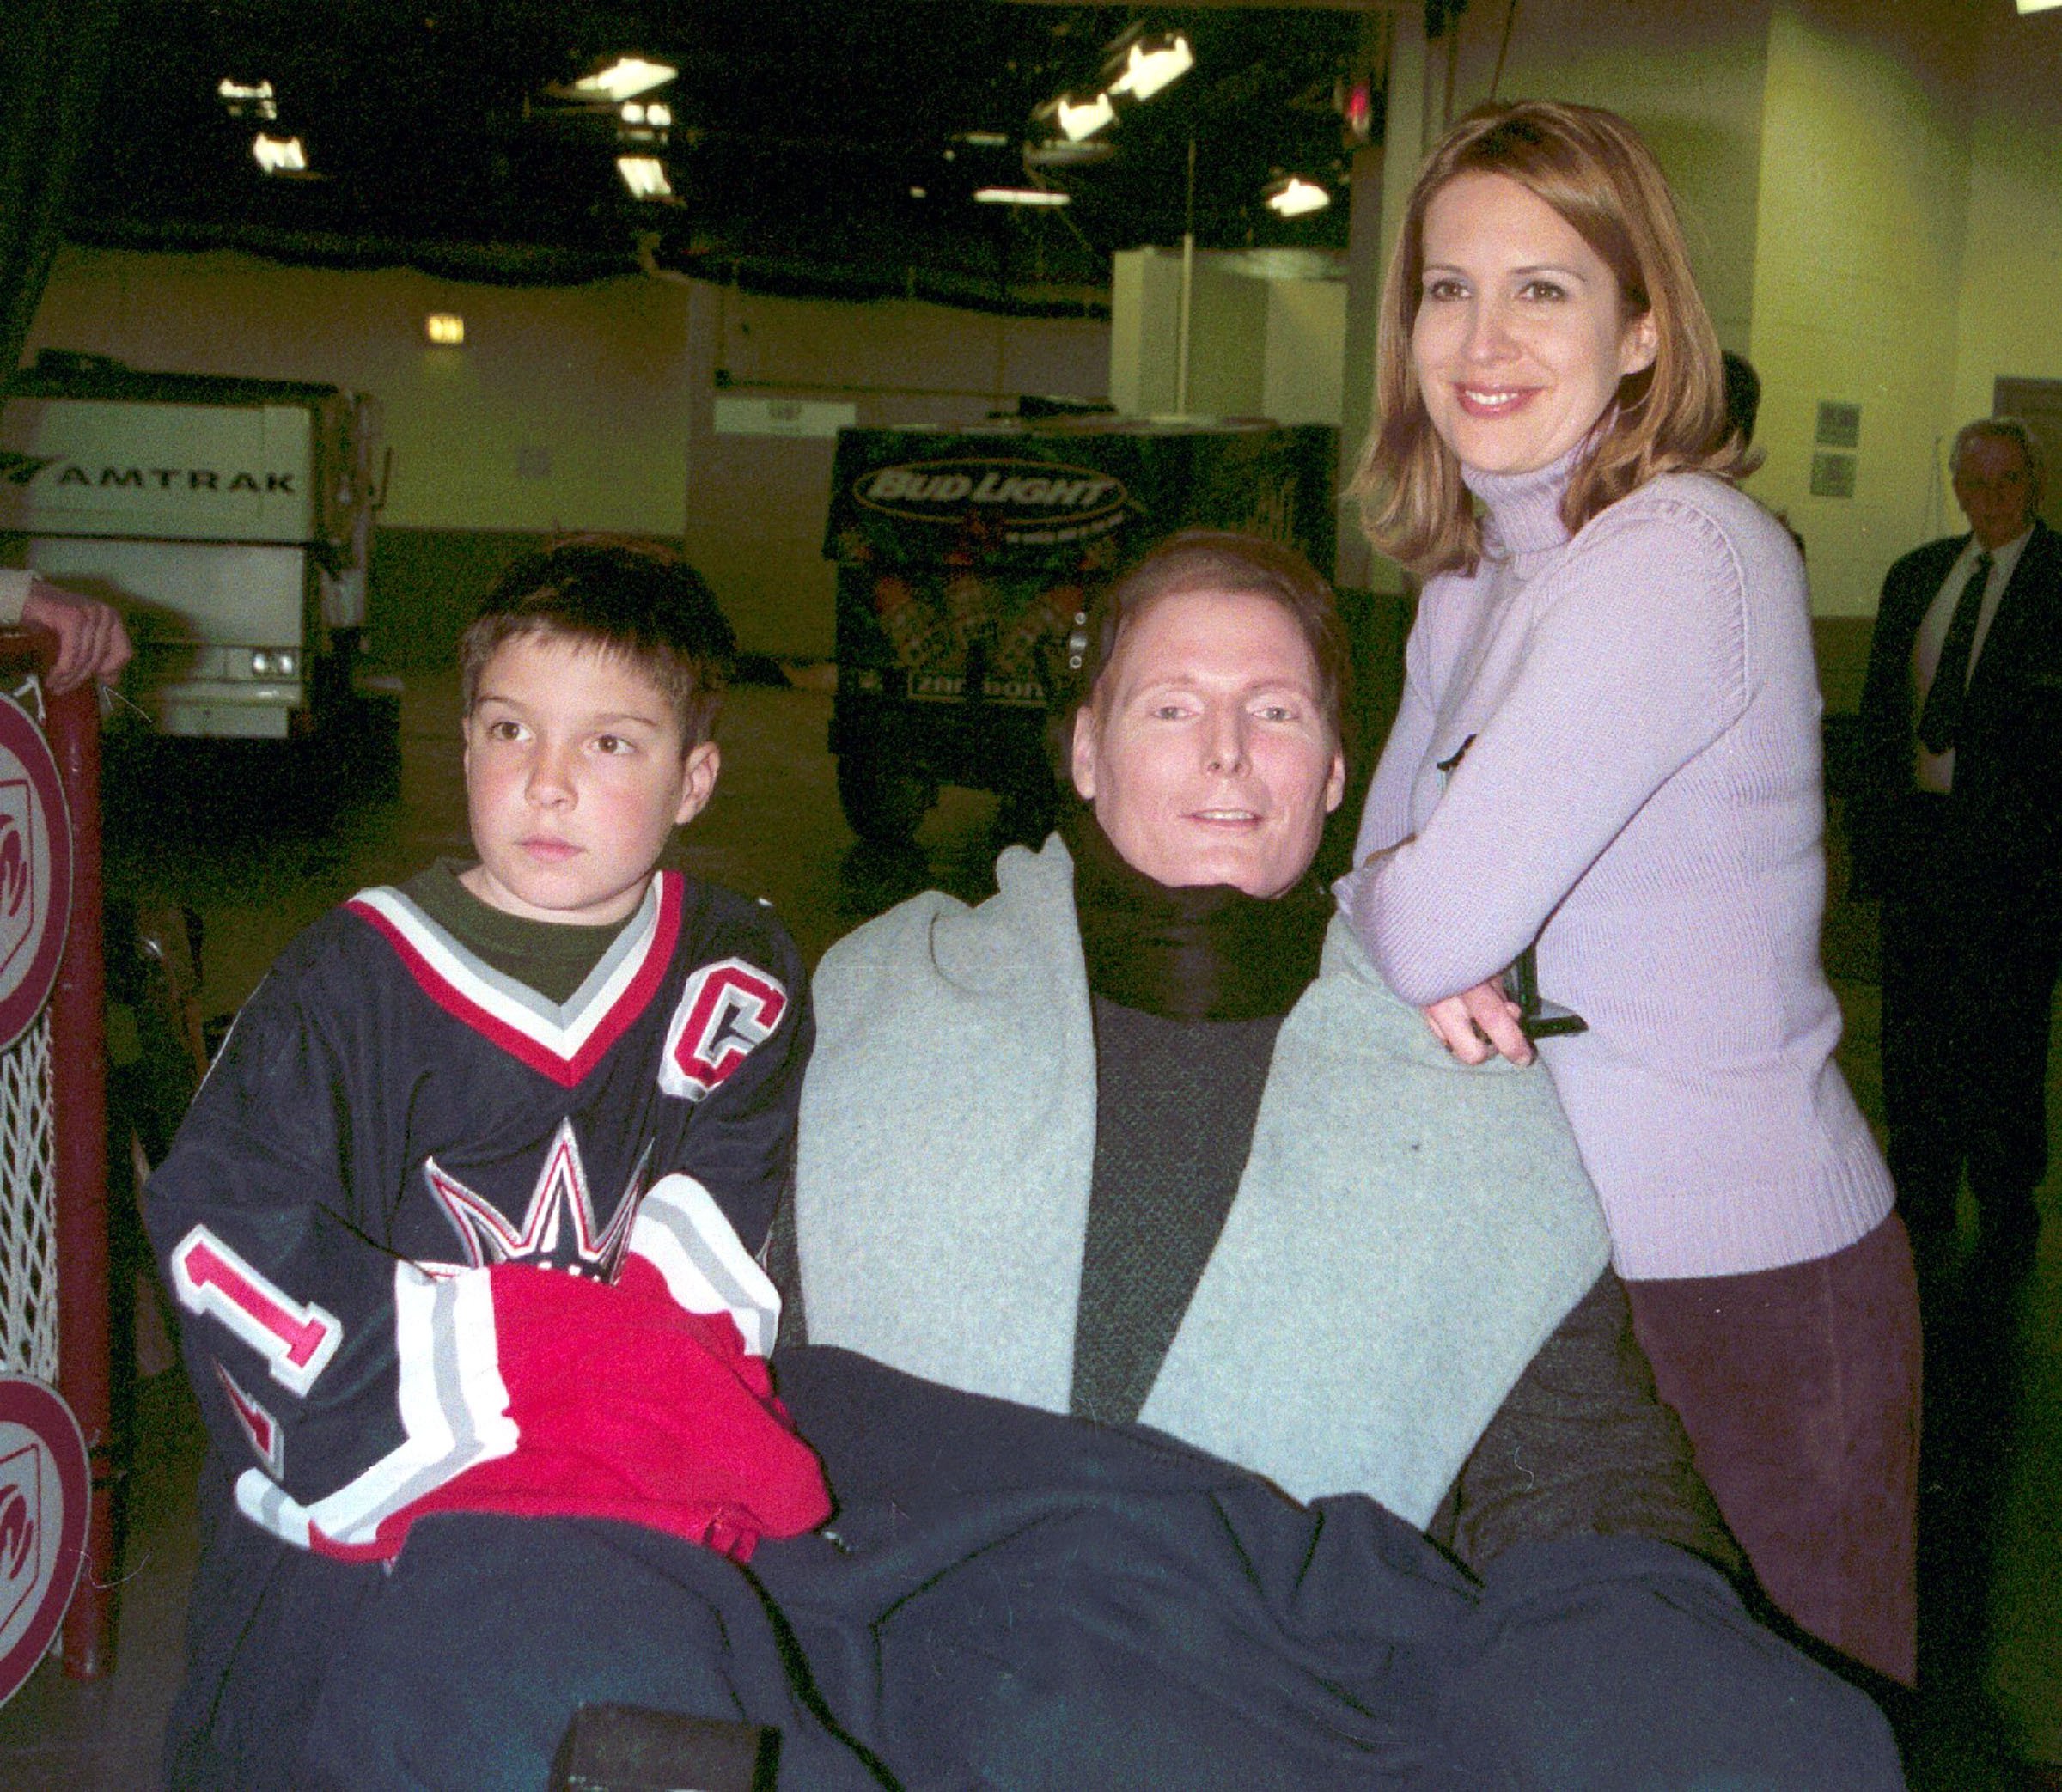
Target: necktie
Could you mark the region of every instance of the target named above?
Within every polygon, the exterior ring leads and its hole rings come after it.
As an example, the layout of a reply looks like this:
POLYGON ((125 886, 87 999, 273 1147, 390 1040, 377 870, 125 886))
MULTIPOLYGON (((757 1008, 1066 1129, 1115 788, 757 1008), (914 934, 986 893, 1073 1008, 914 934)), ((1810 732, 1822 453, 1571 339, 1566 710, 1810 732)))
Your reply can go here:
POLYGON ((1968 677, 1974 637, 1992 564, 1992 556, 1984 552, 1957 599, 1934 675, 1919 719, 1918 734, 1928 752, 1937 755, 1953 747, 1968 677))

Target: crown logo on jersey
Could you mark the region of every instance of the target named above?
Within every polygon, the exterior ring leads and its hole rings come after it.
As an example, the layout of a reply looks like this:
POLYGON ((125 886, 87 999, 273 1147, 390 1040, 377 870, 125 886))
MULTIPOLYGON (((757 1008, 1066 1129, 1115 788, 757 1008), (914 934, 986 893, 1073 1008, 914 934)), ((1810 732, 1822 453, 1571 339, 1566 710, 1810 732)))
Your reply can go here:
POLYGON ((563 1120, 549 1149, 519 1227, 497 1206, 442 1169, 431 1156, 424 1161, 424 1173, 430 1192, 456 1230, 468 1265, 476 1268, 510 1261, 543 1260, 575 1273, 613 1283, 644 1188, 644 1177, 651 1151, 649 1143, 631 1173, 607 1228, 597 1227, 587 1177, 570 1118, 563 1120))

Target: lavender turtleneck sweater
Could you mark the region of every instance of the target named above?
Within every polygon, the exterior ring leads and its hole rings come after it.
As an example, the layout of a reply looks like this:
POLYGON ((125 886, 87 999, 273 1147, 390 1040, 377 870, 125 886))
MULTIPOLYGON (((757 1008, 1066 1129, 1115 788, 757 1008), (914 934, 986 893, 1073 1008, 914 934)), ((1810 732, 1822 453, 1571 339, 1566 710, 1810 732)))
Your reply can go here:
POLYGON ((1659 477, 1602 512, 1571 540, 1559 514, 1571 455, 1530 475, 1467 475, 1487 511, 1485 555, 1476 574, 1431 580, 1408 643, 1403 704, 1372 783, 1351 875, 1339 888, 1351 924, 1395 992, 1421 1007, 1495 976, 1536 936, 1541 992, 1584 1015, 1589 1032, 1540 1044, 1608 1220, 1620 1274, 1656 1279, 1751 1271, 1822 1257, 1858 1240, 1888 1215, 1892 1189, 1880 1155, 1833 1058, 1843 1021, 1818 960, 1824 886, 1818 694, 1802 563, 1784 527, 1748 497, 1704 475, 1659 477))

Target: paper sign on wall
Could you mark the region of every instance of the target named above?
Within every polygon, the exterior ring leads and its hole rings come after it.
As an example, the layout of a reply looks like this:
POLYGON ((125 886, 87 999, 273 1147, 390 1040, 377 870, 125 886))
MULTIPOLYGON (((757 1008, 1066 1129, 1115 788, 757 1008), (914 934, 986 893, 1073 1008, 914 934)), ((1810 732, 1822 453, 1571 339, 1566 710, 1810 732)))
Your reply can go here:
POLYGON ((833 439, 840 430, 857 426, 857 406, 853 403, 791 399, 718 395, 714 399, 716 433, 720 436, 753 436, 833 439))

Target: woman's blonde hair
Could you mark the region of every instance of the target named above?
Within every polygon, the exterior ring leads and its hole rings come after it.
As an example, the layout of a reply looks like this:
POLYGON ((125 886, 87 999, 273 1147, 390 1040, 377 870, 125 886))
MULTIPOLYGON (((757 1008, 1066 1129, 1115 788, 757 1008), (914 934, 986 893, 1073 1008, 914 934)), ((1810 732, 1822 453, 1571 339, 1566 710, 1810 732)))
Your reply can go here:
POLYGON ((1422 294, 1424 217, 1433 197, 1461 174, 1481 173, 1510 178, 1549 206, 1598 254, 1615 276, 1623 320, 1651 313, 1658 345, 1654 364, 1623 380, 1608 421, 1575 469, 1563 502, 1563 519, 1571 532, 1650 478, 1668 472, 1696 471, 1737 479, 1758 463, 1728 424, 1719 344, 1693 277, 1675 202, 1652 153, 1624 119, 1600 108, 1537 100, 1481 107, 1455 124, 1432 152, 1412 192, 1382 294, 1377 339, 1379 424, 1364 447, 1353 486, 1373 545, 1419 574, 1473 570, 1481 554, 1481 530, 1455 454, 1432 428, 1413 366, 1411 339, 1422 294))

